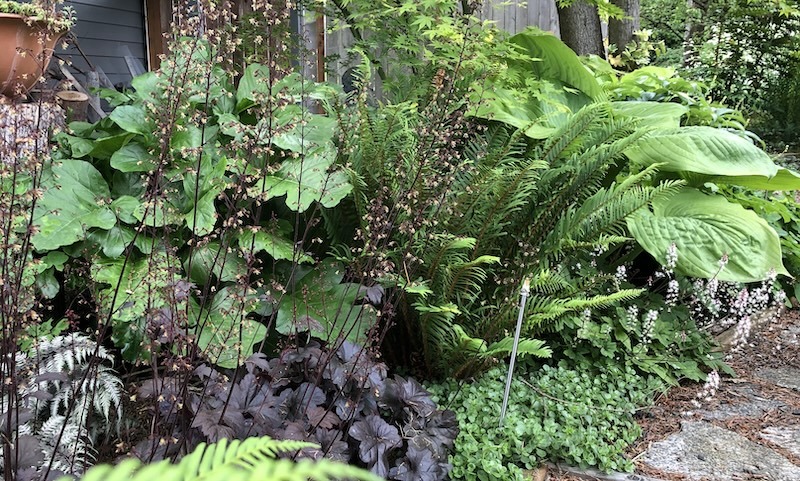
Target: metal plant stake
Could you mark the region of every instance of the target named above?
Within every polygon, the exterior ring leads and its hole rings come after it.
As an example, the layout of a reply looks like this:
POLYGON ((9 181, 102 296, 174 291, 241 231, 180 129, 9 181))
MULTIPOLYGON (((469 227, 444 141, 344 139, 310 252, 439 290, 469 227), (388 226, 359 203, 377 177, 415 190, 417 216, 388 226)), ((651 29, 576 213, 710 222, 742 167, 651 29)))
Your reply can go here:
POLYGON ((500 417, 499 424, 501 427, 506 413, 511 384, 512 377, 520 338, 521 328, 523 318, 526 304, 530 291, 530 280, 525 278, 521 292, 520 308, 517 322, 508 373, 506 381, 502 407, 500 417))

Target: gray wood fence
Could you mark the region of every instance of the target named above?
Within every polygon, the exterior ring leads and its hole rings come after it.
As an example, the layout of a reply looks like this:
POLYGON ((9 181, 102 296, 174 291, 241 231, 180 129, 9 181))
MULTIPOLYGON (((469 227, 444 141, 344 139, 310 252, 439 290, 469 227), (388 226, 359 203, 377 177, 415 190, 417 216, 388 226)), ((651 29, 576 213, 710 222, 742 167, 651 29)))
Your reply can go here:
MULTIPOLYGON (((535 26, 543 30, 559 35, 559 29, 557 12, 554 0, 485 0, 479 15, 481 19, 494 22, 497 27, 513 34, 519 33, 529 26, 535 26)), ((329 72, 328 81, 338 81, 346 69, 354 65, 355 59, 346 59, 347 48, 353 41, 352 35, 345 29, 326 33, 325 42, 325 52, 330 61, 328 63, 329 72)), ((304 29, 307 34, 316 30, 309 24, 304 29)))

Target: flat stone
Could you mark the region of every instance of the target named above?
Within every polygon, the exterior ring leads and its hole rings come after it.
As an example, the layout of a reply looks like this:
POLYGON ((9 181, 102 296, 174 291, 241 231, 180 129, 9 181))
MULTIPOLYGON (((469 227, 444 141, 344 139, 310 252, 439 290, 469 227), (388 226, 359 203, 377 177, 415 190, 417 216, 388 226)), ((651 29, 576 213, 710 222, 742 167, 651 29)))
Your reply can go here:
POLYGON ((760 432, 761 437, 776 444, 789 451, 794 455, 800 457, 800 427, 769 427, 760 432))
POLYGON ((699 413, 704 420, 725 420, 734 417, 751 417, 755 418, 760 417, 765 413, 785 406, 785 404, 779 401, 759 396, 759 390, 753 385, 749 383, 745 383, 731 386, 727 389, 738 394, 741 398, 741 402, 720 404, 712 409, 699 411, 699 413))
POLYGON ((800 391, 800 369, 789 367, 783 367, 781 368, 760 368, 755 371, 755 376, 759 378, 773 383, 779 386, 794 389, 800 391))
POLYGON ((671 435, 665 439, 652 445, 642 458, 643 462, 654 468, 670 473, 680 474, 693 481, 707 480, 722 481, 731 481, 751 478, 778 481, 800 481, 800 468, 776 452, 753 442, 738 434, 705 422, 683 422, 681 431, 671 435))

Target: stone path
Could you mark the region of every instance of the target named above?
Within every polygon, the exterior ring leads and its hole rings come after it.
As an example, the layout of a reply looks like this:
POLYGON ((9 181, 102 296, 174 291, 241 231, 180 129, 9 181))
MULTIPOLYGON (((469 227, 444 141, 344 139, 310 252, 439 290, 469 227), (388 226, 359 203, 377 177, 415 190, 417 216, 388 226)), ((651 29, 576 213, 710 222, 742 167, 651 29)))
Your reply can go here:
POLYGON ((653 469, 670 479, 683 479, 689 481, 741 481, 745 480, 800 481, 800 368, 793 365, 798 362, 797 322, 793 322, 775 335, 765 337, 742 356, 737 367, 739 378, 724 382, 722 399, 712 405, 681 413, 680 430, 649 446, 641 455, 640 466, 653 469))
POLYGON ((800 316, 794 314, 780 325, 767 328, 743 353, 737 353, 732 363, 737 373, 737 378, 724 378, 716 396, 698 408, 692 403, 699 386, 688 386, 674 389, 658 402, 641 421, 645 434, 635 452, 637 469, 635 474, 614 473, 610 474, 551 465, 550 479, 557 481, 595 480, 606 481, 800 481, 800 316))

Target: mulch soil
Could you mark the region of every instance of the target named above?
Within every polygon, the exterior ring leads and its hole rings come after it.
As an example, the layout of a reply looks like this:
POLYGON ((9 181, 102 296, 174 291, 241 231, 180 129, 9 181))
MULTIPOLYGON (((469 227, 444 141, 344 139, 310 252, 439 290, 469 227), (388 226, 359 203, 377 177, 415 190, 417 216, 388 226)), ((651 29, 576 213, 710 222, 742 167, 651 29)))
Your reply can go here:
MULTIPOLYGON (((704 386, 695 383, 678 386, 659 396, 651 407, 642 411, 637 420, 642 428, 642 437, 628 449, 626 455, 635 462, 637 474, 665 481, 686 481, 686 476, 656 470, 641 462, 640 458, 650 445, 680 431, 682 421, 703 419, 701 412, 707 412, 725 404, 742 404, 744 396, 737 387, 745 383, 752 385, 760 398, 779 401, 785 406, 767 410, 759 417, 733 417, 717 420, 705 420, 723 428, 733 431, 755 442, 774 450, 795 464, 800 465, 800 457, 759 436, 762 430, 770 426, 800 426, 800 393, 791 389, 781 387, 754 377, 754 371, 759 368, 800 367, 800 341, 788 334, 793 327, 795 333, 800 332, 800 310, 785 311, 777 320, 752 333, 749 344, 730 354, 727 361, 736 373, 735 377, 721 376, 720 386, 713 398, 704 401, 699 409, 692 403, 704 386)), ((604 478, 595 478, 551 471, 548 476, 549 481, 584 481, 604 478)))

